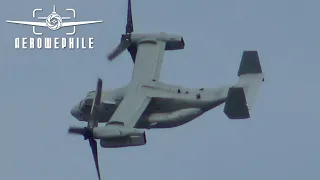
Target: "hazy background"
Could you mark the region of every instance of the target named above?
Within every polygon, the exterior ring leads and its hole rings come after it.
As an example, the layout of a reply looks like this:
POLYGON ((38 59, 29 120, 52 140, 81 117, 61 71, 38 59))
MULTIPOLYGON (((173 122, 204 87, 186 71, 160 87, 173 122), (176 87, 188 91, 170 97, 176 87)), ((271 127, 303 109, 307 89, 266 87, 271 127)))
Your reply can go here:
MULTIPOLYGON (((178 128, 163 130, 152 130, 147 132, 147 146, 119 149, 99 149, 100 166, 103 179, 111 180, 132 178, 150 180, 176 179, 191 180, 199 179, 208 180, 218 179, 223 180, 316 180, 320 179, 319 104, 319 92, 320 22, 320 1, 276 0, 263 1, 251 0, 200 0, 196 1, 170 0, 132 0, 135 32, 162 32, 183 34, 186 44, 185 51, 166 52, 161 77, 161 81, 191 87, 215 87, 236 82, 238 68, 243 50, 258 50, 266 78, 249 120, 228 120, 221 106, 209 112, 192 122, 178 128)), ((93 161, 88 142, 77 136, 67 136, 67 130, 70 125, 86 126, 86 123, 80 123, 70 115, 70 109, 86 95, 87 91, 94 90, 98 76, 104 80, 104 88, 116 88, 130 82, 133 65, 129 53, 125 52, 112 63, 107 62, 106 54, 119 43, 121 34, 125 32, 126 8, 126 0, 80 1, 71 0, 46 2, 38 0, 21 1, 13 0, 1 3, 1 57, 0 66, 1 98, 0 109, 1 121, 0 140, 1 144, 0 157, 0 179, 73 179, 78 180, 97 179, 93 161), (5 23, 5 20, 32 20, 32 10, 36 8, 44 8, 41 15, 46 16, 51 12, 53 4, 62 16, 65 8, 77 9, 77 20, 103 20, 105 23, 77 27, 76 37, 95 37, 95 50, 14 50, 14 37, 33 37, 32 27, 5 23)), ((66 36, 61 32, 45 31, 44 36, 55 37, 66 36)))

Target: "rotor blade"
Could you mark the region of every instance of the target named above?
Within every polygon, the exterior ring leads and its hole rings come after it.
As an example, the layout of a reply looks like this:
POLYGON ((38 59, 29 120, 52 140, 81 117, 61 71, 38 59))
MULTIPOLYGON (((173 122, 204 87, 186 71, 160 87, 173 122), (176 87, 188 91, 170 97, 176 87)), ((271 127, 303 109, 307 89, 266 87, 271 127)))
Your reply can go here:
POLYGON ((93 136, 93 132, 90 129, 86 128, 73 127, 69 127, 68 133, 71 134, 82 135, 84 139, 84 140, 88 139, 88 138, 93 136))
POLYGON ((76 127, 69 127, 68 133, 70 134, 74 134, 83 135, 87 132, 86 131, 82 126, 82 128, 76 127))
POLYGON ((99 78, 97 82, 96 91, 95 97, 93 103, 93 105, 97 105, 96 106, 100 105, 101 101, 102 86, 102 80, 99 78))
POLYGON ((97 143, 95 139, 91 138, 89 138, 90 148, 91 146, 92 153, 94 160, 96 168, 96 169, 98 176, 99 180, 101 180, 100 172, 99 167, 98 156, 97 147, 97 143))
POLYGON ((133 26, 132 15, 131 4, 131 0, 128 0, 128 4, 127 17, 126 32, 126 34, 134 32, 133 31, 133 26))
POLYGON ((97 110, 100 105, 101 101, 102 89, 102 81, 99 77, 97 84, 95 97, 93 101, 90 115, 90 120, 88 122, 88 127, 91 128, 96 127, 98 125, 97 120, 96 113, 97 115, 97 110))
POLYGON ((112 60, 120 54, 129 47, 131 43, 130 42, 129 40, 125 40, 121 41, 119 45, 108 55, 108 59, 111 61, 112 60))

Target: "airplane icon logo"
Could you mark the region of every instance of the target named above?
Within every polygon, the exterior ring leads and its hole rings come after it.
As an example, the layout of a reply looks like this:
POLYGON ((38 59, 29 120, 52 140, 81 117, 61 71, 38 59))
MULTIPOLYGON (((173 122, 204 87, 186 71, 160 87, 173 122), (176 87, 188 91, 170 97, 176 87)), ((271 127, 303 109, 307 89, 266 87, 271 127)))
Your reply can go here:
MULTIPOLYGON (((46 27, 50 29, 51 30, 55 31, 63 27, 69 27, 73 26, 73 32, 69 33, 66 33, 66 35, 74 35, 76 31, 75 32, 75 27, 79 25, 82 25, 99 23, 103 22, 102 20, 96 21, 88 21, 68 22, 63 22, 63 20, 67 20, 72 18, 70 17, 62 17, 58 14, 56 12, 55 6, 54 4, 52 13, 46 17, 38 17, 37 19, 41 20, 45 20, 45 22, 41 22, 23 21, 14 21, 8 20, 5 22, 10 23, 17 24, 28 25, 33 26, 33 33, 36 35, 41 35, 43 34, 35 31, 36 27, 46 27)), ((73 9, 66 9, 66 11, 70 11, 73 12, 73 17, 74 19, 76 15, 76 11, 73 9)), ((36 12, 41 11, 43 10, 41 9, 34 9, 33 12, 33 18, 35 18, 36 12)))

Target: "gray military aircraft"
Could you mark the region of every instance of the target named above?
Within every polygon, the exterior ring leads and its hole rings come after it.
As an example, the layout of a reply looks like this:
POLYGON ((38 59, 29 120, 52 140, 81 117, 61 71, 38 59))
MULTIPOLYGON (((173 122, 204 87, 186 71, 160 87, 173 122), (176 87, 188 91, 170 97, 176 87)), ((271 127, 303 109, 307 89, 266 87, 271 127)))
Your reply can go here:
POLYGON ((183 125, 193 120, 213 108, 225 103, 224 108, 224 113, 231 119, 245 119, 250 117, 249 111, 252 107, 260 87, 264 79, 257 51, 244 51, 242 57, 238 73, 239 80, 234 84, 229 86, 214 88, 205 88, 193 89, 180 86, 167 84, 159 80, 160 72, 165 50, 179 50, 184 49, 185 44, 182 36, 164 33, 144 34, 133 33, 133 28, 131 8, 131 1, 128 0, 128 5, 126 33, 122 35, 121 42, 114 51, 109 54, 108 59, 112 60, 127 49, 130 53, 134 63, 134 67, 131 82, 127 85, 118 89, 102 91, 102 80, 98 79, 97 87, 95 91, 89 92, 86 97, 71 110, 71 114, 80 121, 88 122, 87 128, 69 127, 69 133, 71 133, 83 135, 85 140, 89 140, 93 155, 99 179, 100 179, 100 173, 98 164, 97 145, 96 139, 100 139, 100 145, 104 148, 113 148, 146 145, 146 140, 145 129, 162 128, 171 128, 183 125), (99 127, 98 123, 106 123, 105 127, 99 127))

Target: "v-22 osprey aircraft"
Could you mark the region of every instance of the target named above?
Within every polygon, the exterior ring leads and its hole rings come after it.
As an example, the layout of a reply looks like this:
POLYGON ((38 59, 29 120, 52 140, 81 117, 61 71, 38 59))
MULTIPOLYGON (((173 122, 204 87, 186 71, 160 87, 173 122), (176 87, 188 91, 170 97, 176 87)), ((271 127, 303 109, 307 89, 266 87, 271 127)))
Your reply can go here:
POLYGON ((88 122, 87 127, 69 127, 69 133, 84 135, 84 139, 89 141, 92 151, 98 175, 100 180, 97 150, 97 143, 95 139, 99 139, 101 147, 106 148, 115 148, 145 145, 147 141, 145 133, 145 129, 165 128, 171 128, 183 125, 195 119, 204 113, 224 103, 224 112, 229 119, 245 119, 250 117, 249 111, 252 107, 260 87, 265 78, 261 68, 257 51, 244 51, 242 57, 238 73, 239 79, 235 84, 223 87, 191 89, 176 85, 167 84, 159 80, 160 73, 164 52, 184 49, 185 43, 182 36, 163 33, 153 33, 145 34, 133 33, 133 26, 131 8, 131 1, 128 0, 128 4, 126 34, 123 34, 119 45, 107 56, 110 61, 127 49, 131 56, 134 63, 134 67, 131 82, 125 86, 114 90, 102 90, 102 80, 98 79, 97 87, 95 91, 88 92, 87 96, 71 110, 71 114, 80 121, 88 122), (107 123, 102 127, 97 125, 100 123, 107 123))

